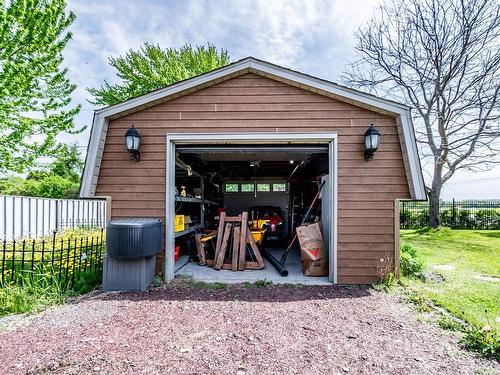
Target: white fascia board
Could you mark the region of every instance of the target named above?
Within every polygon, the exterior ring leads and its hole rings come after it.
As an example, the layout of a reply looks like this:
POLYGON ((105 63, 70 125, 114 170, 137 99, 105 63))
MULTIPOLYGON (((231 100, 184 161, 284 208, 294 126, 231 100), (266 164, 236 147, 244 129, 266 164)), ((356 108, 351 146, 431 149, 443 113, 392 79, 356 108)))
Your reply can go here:
POLYGON ((401 123, 400 129, 401 127, 403 134, 403 138, 407 159, 406 161, 408 165, 409 172, 408 181, 413 190, 411 197, 412 199, 421 200, 427 200, 427 196, 422 171, 420 159, 419 157, 414 129, 410 110, 408 109, 398 116, 401 123))
POLYGON ((93 120, 91 132, 89 140, 86 158, 81 182, 80 193, 80 197, 89 197, 94 196, 97 181, 93 181, 98 174, 100 166, 100 162, 98 159, 102 158, 102 149, 100 153, 99 147, 102 139, 105 138, 107 119, 96 113, 93 120))
MULTIPOLYGON (((100 146, 107 130, 107 124, 110 118, 115 118, 121 114, 168 99, 172 96, 218 80, 222 80, 231 76, 252 72, 263 75, 269 75, 281 79, 294 82, 307 88, 311 88, 343 98, 353 102, 394 114, 400 128, 400 138, 402 134, 402 148, 406 155, 408 181, 410 185, 413 199, 426 199, 425 189, 417 151, 409 107, 404 105, 332 83, 324 80, 249 57, 216 70, 169 86, 127 101, 95 111, 95 113, 82 180, 80 196, 93 196, 95 192, 95 186, 102 156, 103 146, 100 146)), ((276 133, 273 139, 278 141, 281 133, 276 133)), ((252 139, 250 134, 248 140, 252 139)))

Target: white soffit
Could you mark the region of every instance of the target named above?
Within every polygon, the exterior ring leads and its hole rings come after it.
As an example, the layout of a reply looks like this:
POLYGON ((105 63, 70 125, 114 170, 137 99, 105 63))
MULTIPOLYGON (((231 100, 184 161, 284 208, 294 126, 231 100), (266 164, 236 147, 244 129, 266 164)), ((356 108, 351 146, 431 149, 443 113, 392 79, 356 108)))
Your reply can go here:
POLYGON ((414 131, 409 107, 393 101, 384 99, 339 85, 334 83, 250 57, 215 70, 126 101, 95 111, 89 142, 83 175, 81 181, 80 196, 85 197, 94 195, 109 121, 172 99, 250 72, 284 82, 304 89, 378 112, 394 116, 397 121, 400 140, 410 192, 413 199, 426 199, 425 188, 418 155, 414 131))

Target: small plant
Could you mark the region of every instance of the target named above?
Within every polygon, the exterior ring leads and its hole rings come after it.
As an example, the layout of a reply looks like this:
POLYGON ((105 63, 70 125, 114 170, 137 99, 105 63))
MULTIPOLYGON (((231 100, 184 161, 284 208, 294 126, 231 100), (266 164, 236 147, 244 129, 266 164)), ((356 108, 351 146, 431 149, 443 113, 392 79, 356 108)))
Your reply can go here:
POLYGON ((465 330, 465 334, 461 341, 466 349, 477 352, 486 357, 490 357, 495 358, 498 362, 500 359, 500 335, 489 325, 487 325, 480 329, 474 327, 470 327, 465 330))
POLYGON ((155 276, 152 283, 154 287, 160 287, 162 283, 162 277, 161 279, 160 275, 155 275, 155 276))
POLYGON ((400 267, 402 276, 421 278, 423 274, 424 264, 422 260, 418 257, 417 250, 412 246, 408 244, 402 244, 400 250, 400 267))
POLYGON ((384 276, 381 277, 377 283, 373 285, 374 289, 378 291, 388 292, 389 291, 396 285, 396 279, 393 272, 389 272, 384 276))
POLYGON ((272 281, 269 281, 266 279, 262 280, 257 280, 254 284, 256 288, 265 288, 271 286, 273 284, 272 281))
POLYGON ((432 311, 432 302, 422 294, 418 292, 414 291, 409 291, 408 295, 407 293, 407 298, 409 302, 413 303, 417 308, 419 312, 428 312, 432 311))
POLYGON ((444 315, 440 317, 440 318, 437 322, 438 325, 443 329, 449 330, 457 332, 463 331, 464 327, 464 323, 456 319, 453 319, 449 316, 444 315))
MULTIPOLYGON (((474 351, 486 357, 495 358, 498 362, 500 359, 500 334, 492 326, 489 320, 487 319, 488 323, 481 328, 471 325, 463 328, 464 335, 461 341, 465 348, 469 350, 474 351)), ((487 315, 487 310, 484 311, 487 315)))

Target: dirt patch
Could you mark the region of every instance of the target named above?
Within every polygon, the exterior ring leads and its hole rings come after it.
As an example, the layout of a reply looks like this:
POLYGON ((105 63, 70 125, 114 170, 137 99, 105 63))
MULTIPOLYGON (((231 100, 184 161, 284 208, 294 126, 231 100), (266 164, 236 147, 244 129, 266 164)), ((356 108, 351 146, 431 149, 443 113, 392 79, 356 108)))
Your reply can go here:
POLYGON ((28 322, 0 332, 0 373, 63 374, 99 373, 235 374, 330 374, 341 373, 370 374, 466 374, 490 368, 494 372, 500 370, 499 364, 480 359, 458 348, 455 336, 434 326, 417 321, 410 307, 397 301, 397 297, 362 287, 339 287, 327 286, 250 288, 239 285, 215 290, 204 284, 203 289, 177 283, 141 293, 99 294, 43 313, 28 322))
POLYGON ((442 265, 435 264, 437 265, 432 265, 432 269, 433 268, 437 270, 444 271, 451 271, 455 269, 455 266, 450 264, 440 264, 442 265))

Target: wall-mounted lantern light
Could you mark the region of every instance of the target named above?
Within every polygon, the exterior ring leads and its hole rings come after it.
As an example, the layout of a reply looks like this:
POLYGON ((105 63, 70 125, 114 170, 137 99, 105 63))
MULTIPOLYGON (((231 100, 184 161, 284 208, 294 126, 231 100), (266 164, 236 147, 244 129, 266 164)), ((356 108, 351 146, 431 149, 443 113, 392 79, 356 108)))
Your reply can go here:
POLYGON ((372 123, 367 130, 364 135, 365 149, 364 154, 365 160, 372 160, 375 152, 377 151, 380 141, 380 134, 379 130, 375 128, 372 123))
POLYGON ((133 127, 129 128, 125 134, 125 142, 128 152, 129 150, 131 160, 139 161, 140 159, 140 152, 139 148, 140 144, 140 136, 136 129, 132 126, 133 127))

